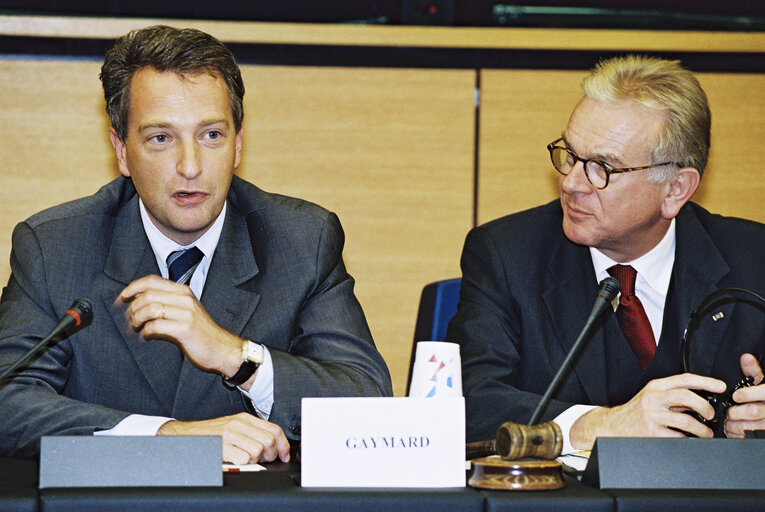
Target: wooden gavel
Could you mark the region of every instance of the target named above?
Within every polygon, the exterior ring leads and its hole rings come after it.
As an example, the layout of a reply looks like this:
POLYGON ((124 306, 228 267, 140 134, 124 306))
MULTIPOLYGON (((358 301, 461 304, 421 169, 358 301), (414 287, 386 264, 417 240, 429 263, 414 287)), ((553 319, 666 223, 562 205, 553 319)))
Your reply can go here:
POLYGON ((473 487, 498 490, 547 490, 560 489, 566 486, 561 463, 554 460, 562 451, 563 439, 560 427, 554 422, 532 425, 521 425, 507 421, 499 427, 495 439, 487 441, 466 444, 466 459, 470 460, 472 469, 467 484, 473 487))
POLYGON ((560 455, 563 445, 563 437, 560 428, 556 423, 551 421, 536 425, 522 425, 511 422, 503 423, 497 431, 496 438, 491 440, 468 443, 466 445, 466 459, 470 460, 491 455, 498 455, 505 460, 515 460, 529 458, 552 460, 560 455))

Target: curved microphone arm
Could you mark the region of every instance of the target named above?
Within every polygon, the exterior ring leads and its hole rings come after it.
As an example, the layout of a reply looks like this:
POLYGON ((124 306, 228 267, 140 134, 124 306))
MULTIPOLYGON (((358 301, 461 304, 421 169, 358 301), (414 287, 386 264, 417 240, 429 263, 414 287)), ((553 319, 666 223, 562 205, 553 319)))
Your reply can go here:
POLYGON ((690 341, 694 332, 707 309, 718 299, 723 296, 728 295, 735 297, 734 293, 744 293, 754 297, 765 306, 765 297, 753 291, 738 287, 725 287, 715 291, 705 298, 691 313, 686 324, 681 341, 681 351, 683 371, 687 373, 692 373, 690 369, 690 341))
POLYGON ((77 299, 73 303, 61 318, 58 323, 48 335, 43 338, 34 346, 14 362, 0 370, 0 385, 8 377, 19 367, 38 353, 49 343, 55 343, 61 340, 65 337, 87 326, 91 323, 93 315, 93 310, 91 302, 86 299, 77 299))
POLYGON ((607 277, 600 282, 591 312, 578 337, 541 398, 531 416, 528 425, 535 425, 541 417, 554 393, 556 393, 560 384, 567 375, 574 359, 589 339, 596 324, 596 321, 603 312, 610 309, 609 307, 620 291, 619 281, 613 277, 607 277))

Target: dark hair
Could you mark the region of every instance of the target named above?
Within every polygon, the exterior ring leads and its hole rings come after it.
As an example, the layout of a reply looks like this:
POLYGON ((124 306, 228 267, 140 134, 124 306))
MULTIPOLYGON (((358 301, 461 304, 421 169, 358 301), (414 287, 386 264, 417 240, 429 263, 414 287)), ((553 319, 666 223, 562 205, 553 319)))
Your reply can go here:
POLYGON ((112 125, 122 141, 126 140, 131 80, 135 73, 142 68, 150 67, 160 72, 173 72, 182 76, 207 73, 225 81, 237 133, 242 126, 244 86, 239 68, 231 51, 216 38, 197 29, 179 29, 168 26, 158 25, 132 31, 116 40, 112 47, 107 51, 99 76, 102 82, 107 111, 112 125))

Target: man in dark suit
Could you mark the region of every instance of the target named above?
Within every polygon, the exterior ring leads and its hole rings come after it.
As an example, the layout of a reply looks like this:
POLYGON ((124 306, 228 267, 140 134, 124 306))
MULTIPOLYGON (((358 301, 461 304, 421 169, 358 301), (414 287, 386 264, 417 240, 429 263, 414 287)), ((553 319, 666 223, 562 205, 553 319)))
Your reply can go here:
POLYGON ((54 434, 221 435, 225 462, 289 460, 288 437, 300 438, 300 399, 305 396, 379 396, 392 394, 388 369, 375 347, 342 259, 343 231, 335 215, 311 203, 264 192, 234 176, 241 154, 244 85, 232 53, 216 39, 201 32, 160 26, 134 31, 117 40, 106 56, 101 75, 111 124, 110 135, 122 176, 88 197, 35 214, 14 229, 10 279, 0 302, 0 366, 11 364, 50 330, 75 297, 89 297, 94 307, 92 325, 45 350, 0 387, 0 454, 32 456, 38 452, 40 436, 54 434), (176 260, 184 267, 175 278, 176 260))
POLYGON ((587 319, 599 282, 611 274, 619 279, 622 291, 615 313, 598 318, 598 327, 541 418, 555 421, 563 428, 565 452, 590 448, 598 436, 654 437, 712 436, 714 430, 686 411, 694 411, 706 420, 714 419, 715 409, 692 389, 721 394, 745 375, 752 377, 754 386, 734 392, 735 404, 719 424, 720 435, 743 437, 744 430, 765 428, 765 388, 760 360, 765 346, 765 310, 757 301, 723 301, 703 316, 689 346, 690 370, 683 373, 680 345, 686 318, 714 290, 731 285, 765 293, 765 268, 760 263, 765 252, 765 225, 713 215, 689 200, 697 188, 708 156, 711 119, 705 94, 692 74, 675 62, 630 56, 602 62, 583 82, 584 96, 575 107, 563 135, 548 146, 554 167, 560 172, 560 201, 492 221, 469 232, 461 260, 463 275, 459 308, 448 329, 447 339, 461 344, 468 441, 491 439, 504 421, 526 423, 587 319))

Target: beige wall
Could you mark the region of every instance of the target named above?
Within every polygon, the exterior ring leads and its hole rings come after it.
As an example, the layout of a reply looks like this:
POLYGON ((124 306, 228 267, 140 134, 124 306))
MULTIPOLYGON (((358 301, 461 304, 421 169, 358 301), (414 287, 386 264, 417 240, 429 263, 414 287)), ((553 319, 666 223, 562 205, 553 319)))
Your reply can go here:
POLYGON ((93 62, 8 60, 0 59, 0 124, 6 127, 5 135, 0 138, 0 281, 6 282, 9 272, 8 260, 11 232, 15 224, 38 210, 71 199, 96 192, 97 188, 118 174, 112 159, 107 131, 109 124, 103 110, 103 101, 97 76, 100 64, 93 62))
MULTIPOLYGON (((357 281, 356 292, 366 312, 376 342, 391 370, 396 395, 404 395, 419 293, 427 282, 459 275, 459 254, 476 209, 479 223, 551 200, 557 195, 555 174, 544 146, 560 134, 578 97, 582 71, 540 70, 476 70, 242 66, 246 85, 245 148, 240 175, 265 189, 314 201, 338 213, 346 232, 345 262, 357 281), (474 91, 478 72, 481 86, 477 206, 473 204, 475 133, 474 91)), ((98 187, 118 175, 107 135, 108 125, 98 78, 99 62, 83 60, 37 60, 0 58, 0 121, 5 129, 0 146, 0 281, 7 281, 11 231, 15 224, 40 209, 95 192, 98 187)), ((765 186, 759 166, 765 159, 765 74, 699 74, 713 109, 713 141, 710 165, 695 199, 714 211, 765 221, 765 186)))
POLYGON ((465 234, 472 224, 473 140, 474 121, 473 92, 476 72, 391 69, 355 69, 286 67, 246 68, 244 78, 248 87, 245 124, 246 150, 241 175, 264 188, 308 199, 337 212, 346 232, 345 263, 357 282, 356 293, 366 313, 375 340, 390 369, 396 395, 404 395, 419 296, 425 283, 459 274, 458 260, 465 234))
MULTIPOLYGON (((558 137, 565 128, 571 111, 581 96, 580 83, 586 72, 571 71, 485 70, 481 72, 480 158, 478 220, 482 223, 506 214, 531 207, 558 197, 557 174, 551 165, 546 145, 558 137)), ((709 162, 700 187, 693 199, 712 211, 727 215, 748 218, 765 222, 765 178, 760 167, 765 160, 765 74, 734 74, 698 73, 698 77, 707 94, 712 111, 712 143, 709 162)))

